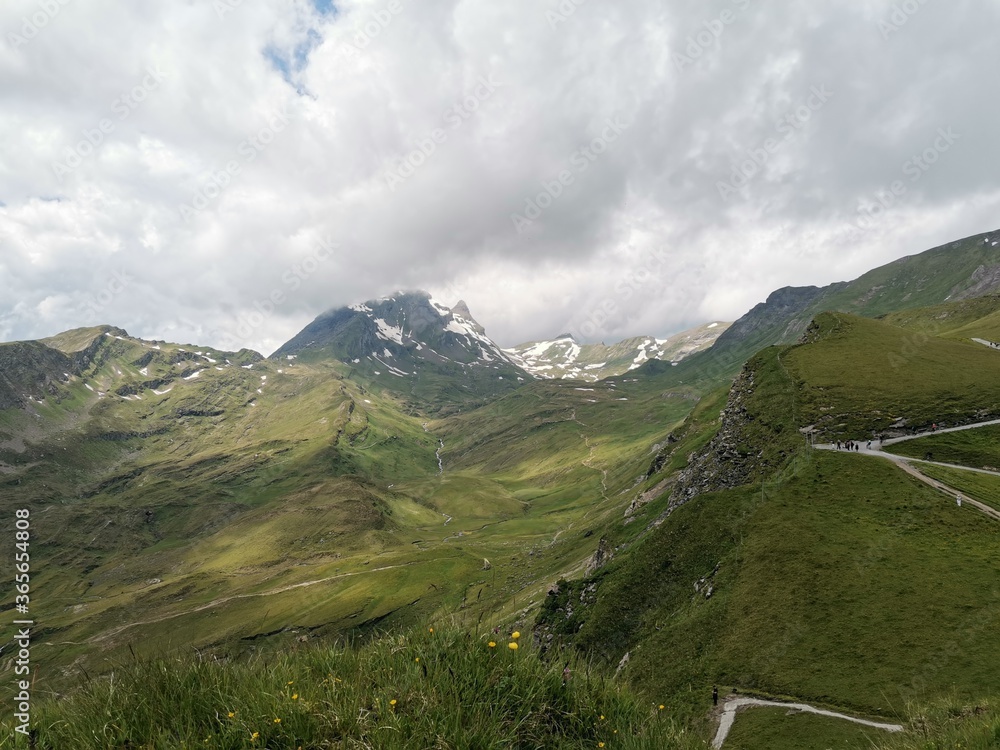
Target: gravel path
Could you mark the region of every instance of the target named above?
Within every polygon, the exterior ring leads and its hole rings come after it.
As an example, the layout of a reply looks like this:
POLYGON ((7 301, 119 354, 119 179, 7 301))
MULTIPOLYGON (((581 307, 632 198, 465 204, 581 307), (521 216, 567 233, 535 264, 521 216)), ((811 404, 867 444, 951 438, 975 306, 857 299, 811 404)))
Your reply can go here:
MULTIPOLYGON (((1000 511, 967 496, 947 485, 920 472, 913 464, 929 464, 964 471, 1000 476, 1000 472, 974 468, 958 465, 900 456, 884 452, 882 448, 887 445, 937 434, 960 431, 1000 424, 1000 420, 991 420, 952 428, 945 428, 887 440, 882 442, 874 441, 871 449, 862 446, 866 443, 859 443, 858 451, 847 451, 852 453, 876 456, 892 461, 907 473, 934 488, 973 507, 984 514, 996 520, 1000 520, 1000 511)), ((836 445, 831 444, 816 444, 815 449, 837 451, 836 445)))
POLYGON ((733 698, 725 702, 719 728, 711 746, 716 750, 721 748, 735 720, 737 712, 742 708, 753 707, 772 707, 785 708, 789 710, 810 713, 843 720, 891 732, 901 732, 905 728, 901 725, 871 721, 799 703, 788 703, 750 698, 733 698))

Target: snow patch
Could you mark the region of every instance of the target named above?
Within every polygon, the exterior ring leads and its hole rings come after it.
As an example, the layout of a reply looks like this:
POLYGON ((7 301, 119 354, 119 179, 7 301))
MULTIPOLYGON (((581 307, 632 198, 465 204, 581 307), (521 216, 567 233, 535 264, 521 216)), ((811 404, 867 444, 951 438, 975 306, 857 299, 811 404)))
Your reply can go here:
POLYGON ((403 332, 401 328, 392 325, 380 318, 373 319, 379 330, 378 335, 382 338, 389 341, 393 341, 398 344, 403 345, 403 332))

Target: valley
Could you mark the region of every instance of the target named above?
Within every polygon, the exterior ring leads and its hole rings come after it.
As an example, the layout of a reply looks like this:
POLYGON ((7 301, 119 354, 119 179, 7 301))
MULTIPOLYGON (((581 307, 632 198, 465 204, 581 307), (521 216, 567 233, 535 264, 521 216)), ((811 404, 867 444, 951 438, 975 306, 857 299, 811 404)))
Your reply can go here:
MULTIPOLYGON (((1000 264, 990 232, 898 262, 827 290, 781 291, 677 363, 653 358, 601 379, 535 377, 518 359, 492 342, 464 304, 449 308, 423 293, 403 293, 326 313, 271 356, 141 339, 111 325, 70 331, 42 341, 0 344, 0 507, 11 534, 15 508, 32 509, 33 689, 60 700, 97 700, 109 674, 129 665, 191 657, 224 670, 284 659, 326 659, 324 648, 345 648, 339 659, 376 659, 412 676, 407 701, 425 700, 417 658, 453 669, 469 656, 438 653, 426 634, 431 627, 453 643, 513 640, 494 656, 531 658, 554 685, 562 668, 626 690, 653 713, 629 724, 647 747, 706 747, 719 731, 710 693, 772 703, 738 714, 725 747, 798 747, 792 726, 809 721, 816 735, 885 749, 915 747, 920 716, 947 717, 951 706, 977 707, 959 720, 933 719, 938 735, 986 737, 997 717, 1000 604, 1000 450, 1000 352, 976 339, 994 340, 1000 299, 985 281, 1000 264), (827 715, 785 718, 772 702, 805 704, 904 731, 874 733, 827 715), (860 440, 859 452, 836 450, 837 441, 860 440)), ((56 703, 44 710, 58 724, 56 703)))

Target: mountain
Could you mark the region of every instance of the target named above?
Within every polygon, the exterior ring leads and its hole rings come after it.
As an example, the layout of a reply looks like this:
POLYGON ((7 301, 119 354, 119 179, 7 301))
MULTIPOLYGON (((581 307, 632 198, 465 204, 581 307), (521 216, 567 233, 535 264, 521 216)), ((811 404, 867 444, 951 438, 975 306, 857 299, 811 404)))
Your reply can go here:
MULTIPOLYGON (((477 689, 444 690, 472 664, 517 665, 561 644, 573 650, 538 678, 547 713, 588 684, 638 690, 652 720, 708 742, 717 728, 711 690, 796 699, 860 716, 903 723, 937 701, 955 700, 955 722, 999 693, 1000 543, 995 520, 972 503, 1000 509, 1000 477, 960 469, 1000 466, 996 426, 951 433, 935 430, 1000 417, 1000 317, 994 286, 994 236, 985 234, 825 289, 780 290, 718 338, 725 373, 699 352, 675 365, 658 359, 601 382, 534 378, 494 345, 463 303, 449 309, 421 293, 405 293, 325 314, 271 357, 136 338, 113 326, 73 330, 48 339, 0 345, 0 518, 13 537, 18 509, 30 509, 32 664, 40 747, 120 747, 209 738, 240 747, 258 731, 268 746, 320 745, 333 735, 308 723, 344 684, 357 690, 343 706, 371 706, 369 725, 336 725, 344 742, 367 743, 389 721, 417 715, 431 693, 455 713, 477 689), (944 490, 877 456, 813 448, 808 440, 861 439, 878 432, 903 435, 929 426, 935 435, 915 439, 908 452, 950 462, 915 466, 944 490), (397 655, 374 684, 320 650, 356 636, 397 655), (163 665, 187 652, 197 701, 161 681, 163 665), (123 663, 143 677, 127 705, 116 702, 123 663), (100 711, 68 711, 58 697, 81 694, 100 711), (208 686, 247 684, 222 706, 208 686), (86 730, 64 742, 51 739, 86 718, 86 730), (855 307, 851 312, 810 312, 824 305, 855 307), (137 715, 128 726, 106 706, 137 715), (116 680, 90 679, 115 669, 116 680)), ((816 717, 806 728, 783 710, 754 709, 737 717, 732 745, 752 748, 872 746, 876 738, 836 734, 837 719, 816 717), (802 743, 822 726, 823 742, 802 743)), ((602 704, 575 723, 610 747, 638 716, 602 704)), ((15 577, 0 579, 0 598, 14 602, 15 577)), ((465 734, 451 743, 462 748, 482 739, 465 734)), ((13 670, 16 653, 7 652, 0 667, 13 670)), ((550 358, 576 343, 560 338, 550 358)))
POLYGON ((533 376, 546 379, 561 378, 594 381, 623 374, 638 368, 646 361, 654 359, 675 363, 696 352, 709 347, 729 327, 729 323, 713 322, 661 339, 646 337, 634 337, 609 346, 602 344, 578 344, 569 333, 550 341, 530 342, 505 350, 514 361, 533 376))
POLYGON ((396 292, 391 296, 329 311, 320 316, 270 356, 272 360, 300 359, 310 362, 334 359, 351 367, 350 377, 360 378, 410 399, 413 406, 431 413, 446 413, 512 390, 531 379, 530 375, 486 335, 485 329, 474 319, 463 300, 450 309, 422 291, 396 292))
POLYGON ((669 383, 700 383, 708 387, 734 375, 748 358, 767 345, 793 343, 803 334, 812 319, 821 312, 846 312, 873 318, 900 311, 984 296, 1000 290, 1000 229, 949 243, 915 255, 905 257, 870 271, 852 281, 834 283, 824 287, 785 287, 775 291, 729 327, 711 347, 688 358, 681 365, 666 373, 658 362, 646 365, 646 374, 662 374, 669 383))

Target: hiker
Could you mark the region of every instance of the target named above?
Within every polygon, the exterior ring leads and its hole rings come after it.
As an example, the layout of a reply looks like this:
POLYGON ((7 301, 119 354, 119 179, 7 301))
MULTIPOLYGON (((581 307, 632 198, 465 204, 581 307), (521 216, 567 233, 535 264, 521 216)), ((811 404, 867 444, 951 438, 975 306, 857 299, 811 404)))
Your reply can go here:
POLYGON ((959 495, 956 498, 957 506, 961 508, 962 502, 962 497, 963 496, 959 495))
POLYGON ((712 695, 713 701, 713 705, 717 705, 718 703, 718 690, 717 686, 713 686, 712 695))
POLYGON ((867 441, 866 448, 867 450, 871 450, 872 442, 870 439, 867 441))
POLYGON ((859 452, 860 450, 860 446, 857 442, 856 444, 855 442, 854 447, 855 452, 859 452))
POLYGON ((841 450, 841 443, 838 439, 836 442, 836 446, 837 450, 841 450))

